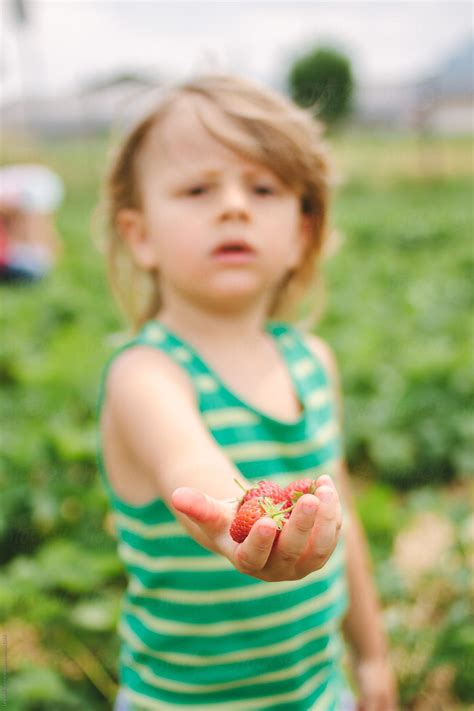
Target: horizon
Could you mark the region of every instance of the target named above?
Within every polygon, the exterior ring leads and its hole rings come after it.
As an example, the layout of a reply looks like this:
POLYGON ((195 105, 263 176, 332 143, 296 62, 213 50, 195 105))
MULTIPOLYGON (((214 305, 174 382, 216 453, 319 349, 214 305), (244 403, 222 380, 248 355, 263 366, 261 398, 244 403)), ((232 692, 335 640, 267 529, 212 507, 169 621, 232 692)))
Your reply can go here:
POLYGON ((2 14, 6 12, 6 36, 0 69, 1 103, 16 99, 62 95, 78 92, 89 84, 124 73, 151 73, 173 81, 207 69, 230 71, 281 88, 292 61, 309 49, 324 45, 338 49, 349 57, 357 85, 400 84, 421 80, 473 36, 472 7, 469 2, 350 2, 339 0, 328 2, 207 2, 184 0, 173 2, 71 2, 57 3, 50 0, 36 0, 26 5, 31 21, 27 27, 15 25, 9 1, 1 0, 2 14), (84 53, 84 35, 73 28, 87 26, 88 42, 84 53), (183 24, 183 10, 188 22, 183 24), (108 38, 104 54, 104 37, 108 38))

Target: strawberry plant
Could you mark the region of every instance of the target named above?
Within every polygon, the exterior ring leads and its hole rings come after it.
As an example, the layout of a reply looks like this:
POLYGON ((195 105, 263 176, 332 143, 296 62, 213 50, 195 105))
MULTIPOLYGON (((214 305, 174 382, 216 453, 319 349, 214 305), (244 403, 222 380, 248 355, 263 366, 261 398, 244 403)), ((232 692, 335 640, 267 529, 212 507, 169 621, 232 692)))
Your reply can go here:
MULTIPOLYGON (((344 432, 349 469, 357 474, 357 501, 368 535, 404 707, 408 711, 440 702, 447 711, 461 711, 473 703, 469 595, 470 515, 467 476, 473 473, 473 390, 472 347, 467 337, 473 330, 472 185, 468 173, 472 144, 467 140, 432 138, 428 143, 439 172, 428 177, 419 173, 418 150, 409 137, 349 136, 340 136, 334 148, 349 174, 334 203, 334 219, 343 236, 339 251, 324 264, 328 306, 316 330, 334 348, 339 364, 344 394, 344 432), (436 536, 422 537, 419 552, 415 545, 417 526, 426 525, 420 517, 427 510, 439 516, 433 532, 448 521, 453 531, 441 563, 417 576, 399 561, 404 534, 414 528, 412 547, 419 559, 436 536), (442 173, 447 162, 456 169, 442 173)), ((116 625, 125 579, 117 554, 105 495, 98 479, 95 457, 95 408, 100 375, 108 354, 127 334, 109 294, 102 257, 92 246, 91 219, 107 149, 103 140, 19 144, 5 140, 1 161, 44 161, 64 177, 67 195, 56 220, 64 243, 64 254, 54 272, 41 283, 18 288, 0 287, 0 411, 0 482, 2 493, 0 512, 0 622, 6 647, 8 706, 16 711, 103 710, 111 708, 116 689, 118 649, 116 625)))

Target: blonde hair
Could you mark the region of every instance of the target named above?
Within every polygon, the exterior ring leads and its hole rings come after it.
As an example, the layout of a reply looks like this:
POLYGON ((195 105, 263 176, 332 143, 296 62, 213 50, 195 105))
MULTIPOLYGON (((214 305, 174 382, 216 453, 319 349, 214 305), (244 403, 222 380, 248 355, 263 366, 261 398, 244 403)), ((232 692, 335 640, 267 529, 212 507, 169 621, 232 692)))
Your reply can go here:
POLYGON ((177 100, 184 96, 207 100, 227 119, 224 129, 213 126, 208 114, 204 119, 195 101, 199 117, 212 136, 241 155, 267 166, 299 196, 302 212, 310 216, 312 225, 311 238, 299 265, 283 279, 275 294, 269 309, 268 317, 293 319, 304 293, 316 299, 315 308, 310 309, 313 324, 323 311, 324 286, 319 264, 326 251, 329 238, 329 203, 333 174, 326 147, 322 141, 323 125, 307 110, 301 109, 280 94, 233 75, 211 74, 191 79, 167 91, 148 114, 126 136, 111 163, 103 188, 103 194, 99 210, 105 221, 103 249, 106 255, 108 276, 114 295, 131 323, 133 330, 137 330, 148 320, 156 316, 161 306, 159 275, 146 272, 134 263, 117 229, 117 216, 123 208, 142 209, 138 164, 150 132, 162 121, 177 100))

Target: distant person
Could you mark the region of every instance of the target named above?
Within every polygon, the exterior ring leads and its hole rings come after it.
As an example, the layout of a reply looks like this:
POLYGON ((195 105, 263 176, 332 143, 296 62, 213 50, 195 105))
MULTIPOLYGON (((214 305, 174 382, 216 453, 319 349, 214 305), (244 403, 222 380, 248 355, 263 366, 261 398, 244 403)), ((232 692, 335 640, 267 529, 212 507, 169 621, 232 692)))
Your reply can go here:
POLYGON ((369 567, 366 543, 353 505, 344 454, 342 404, 336 361, 327 342, 290 321, 315 276, 330 232, 328 223, 331 174, 319 124, 281 95, 236 77, 211 75, 197 78, 167 93, 148 116, 128 134, 116 155, 106 184, 108 269, 115 292, 128 307, 135 335, 113 353, 105 369, 99 399, 101 438, 99 461, 102 480, 115 516, 121 558, 129 580, 121 608, 120 692, 114 709, 171 709, 309 711, 395 711, 396 692, 377 598, 369 567), (230 530, 242 491, 268 479, 268 487, 293 486, 302 493, 277 539, 277 520, 265 515, 254 522, 245 540, 232 538, 230 530), (354 656, 357 703, 344 668, 343 627, 354 656), (314 486, 297 481, 309 477, 314 486))
POLYGON ((32 282, 43 278, 53 267, 62 249, 61 241, 54 225, 54 214, 62 201, 64 193, 63 183, 57 174, 42 165, 19 164, 0 167, 0 282, 32 282))

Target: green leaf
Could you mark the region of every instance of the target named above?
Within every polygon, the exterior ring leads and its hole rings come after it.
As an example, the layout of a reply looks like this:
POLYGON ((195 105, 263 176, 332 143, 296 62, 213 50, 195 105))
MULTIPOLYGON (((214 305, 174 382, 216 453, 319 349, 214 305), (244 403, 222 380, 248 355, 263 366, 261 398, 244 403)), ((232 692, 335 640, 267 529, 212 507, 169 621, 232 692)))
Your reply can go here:
POLYGON ((100 551, 86 549, 67 539, 58 539, 45 544, 40 550, 37 556, 38 564, 41 568, 45 583, 49 588, 57 587, 72 593, 77 593, 93 591, 107 580, 111 575, 119 573, 121 569, 121 565, 116 554, 100 551))
POLYGON ((74 607, 71 613, 71 619, 74 624, 85 629, 103 632, 104 631, 112 631, 116 626, 118 621, 119 607, 118 601, 110 596, 106 597, 99 597, 79 603, 74 607))
POLYGON ((8 679, 8 694, 14 699, 17 704, 24 704, 23 708, 39 702, 60 702, 69 703, 74 702, 74 696, 58 673, 51 669, 45 667, 36 669, 32 668, 25 669, 14 674, 8 679))

